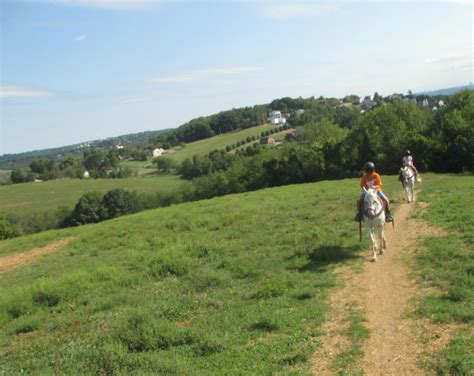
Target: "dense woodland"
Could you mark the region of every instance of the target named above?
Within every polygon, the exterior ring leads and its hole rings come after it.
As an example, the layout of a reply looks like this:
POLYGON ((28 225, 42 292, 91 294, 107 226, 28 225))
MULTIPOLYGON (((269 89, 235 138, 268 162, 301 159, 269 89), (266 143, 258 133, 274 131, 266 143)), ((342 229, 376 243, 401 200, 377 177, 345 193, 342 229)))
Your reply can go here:
MULTIPOLYGON (((469 173, 474 172, 474 91, 465 91, 444 99, 446 104, 436 110, 419 107, 411 100, 400 98, 391 100, 375 96, 378 101, 374 108, 361 113, 358 107, 342 105, 339 100, 319 98, 301 99, 284 98, 272 102, 269 108, 280 108, 292 114, 290 122, 296 131, 288 135, 287 140, 279 147, 255 143, 232 154, 225 149, 212 151, 208 156, 194 156, 178 165, 165 157, 158 158, 157 166, 162 173, 178 173, 184 178, 193 180, 192 188, 166 195, 154 195, 114 190, 105 194, 91 193, 81 198, 72 212, 63 211, 53 218, 49 228, 92 223, 141 210, 194 200, 282 185, 359 176, 364 163, 370 160, 375 163, 377 171, 384 175, 397 173, 405 150, 411 149, 418 171, 469 173), (296 109, 305 109, 304 113, 297 115, 296 109)), ((178 142, 219 131, 229 131, 252 126, 253 122, 261 122, 265 112, 262 106, 230 111, 205 118, 196 119, 171 132, 162 134, 150 143, 170 142, 176 138, 178 142), (235 119, 244 119, 244 113, 248 122, 240 123, 235 119)), ((66 159, 58 163, 46 160, 34 160, 24 173, 47 178, 65 171, 78 175, 87 168, 96 177, 114 176, 122 171, 118 166, 119 151, 112 149, 108 151, 97 149, 85 152, 81 160, 66 159)), ((0 238, 10 237, 26 231, 0 217, 0 238)), ((358 100, 352 96, 344 99, 345 103, 358 100)))

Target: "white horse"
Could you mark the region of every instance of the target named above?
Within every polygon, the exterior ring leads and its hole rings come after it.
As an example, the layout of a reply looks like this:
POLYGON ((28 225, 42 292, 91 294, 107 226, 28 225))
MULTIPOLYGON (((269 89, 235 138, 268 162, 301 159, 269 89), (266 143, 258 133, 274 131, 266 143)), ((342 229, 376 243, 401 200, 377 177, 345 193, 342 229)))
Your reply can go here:
POLYGON ((409 204, 414 202, 415 177, 415 176, 414 172, 412 168, 408 166, 403 166, 400 170, 401 181, 407 196, 407 200, 409 204))
POLYGON ((363 205, 364 220, 366 224, 367 232, 371 242, 373 261, 377 260, 376 252, 378 247, 377 248, 376 230, 379 229, 380 233, 380 254, 381 256, 386 248, 386 239, 384 235, 385 213, 383 203, 377 193, 377 189, 373 188, 365 189, 364 187, 365 195, 363 205))

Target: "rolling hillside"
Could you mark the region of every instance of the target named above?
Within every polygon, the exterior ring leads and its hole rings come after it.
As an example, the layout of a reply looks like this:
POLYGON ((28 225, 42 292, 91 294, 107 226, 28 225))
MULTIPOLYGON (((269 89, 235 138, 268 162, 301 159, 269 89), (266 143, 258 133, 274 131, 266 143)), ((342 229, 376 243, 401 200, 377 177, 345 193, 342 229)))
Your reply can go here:
POLYGON ((187 158, 191 158, 195 155, 205 155, 214 150, 219 149, 223 149, 228 145, 232 144, 252 136, 259 136, 263 132, 275 128, 275 125, 266 124, 254 127, 253 127, 238 131, 219 135, 187 144, 183 147, 177 147, 170 149, 169 153, 165 154, 166 157, 176 160, 177 162, 181 162, 187 158))
MULTIPOLYGON (((156 209, 94 225, 49 232, 0 242, 0 372, 11 375, 21 368, 25 373, 102 374, 166 374, 189 375, 228 374, 308 374, 313 353, 321 347, 322 325, 330 308, 328 299, 337 284, 336 267, 344 265, 355 271, 363 267, 367 243, 358 241, 357 225, 352 221, 355 199, 359 192, 357 179, 349 179, 275 188, 156 209), (28 251, 47 252, 53 253, 13 268, 2 269, 2 259, 28 251)), ((340 333, 348 336, 351 351, 339 353, 333 369, 348 373, 356 371, 362 356, 361 345, 367 336, 362 319, 353 313, 347 319, 351 325, 340 333)), ((433 202, 433 213, 449 212, 462 193, 474 187, 472 177, 447 177, 455 188, 447 201, 432 200, 446 182, 443 176, 426 175, 427 192, 423 197, 433 202)), ((445 281, 447 276, 435 272, 440 266, 434 260, 425 265, 431 273, 438 274, 439 289, 454 288, 461 300, 441 301, 444 307, 473 303, 463 279, 445 281)), ((399 183, 394 176, 384 178, 385 192, 392 198, 395 208, 403 196, 399 183)), ((459 229, 459 221, 443 222, 443 215, 428 216, 447 228, 459 229)), ((468 266, 465 261, 451 264, 456 275, 464 275, 468 266)), ((469 199, 458 214, 467 215, 473 199, 469 199)), ((461 231, 465 234, 473 229, 471 219, 461 231)), ((457 344, 456 351, 464 355, 467 345, 457 344)), ((463 235, 462 242, 468 242, 471 237, 463 235)), ((449 362, 450 354, 441 358, 449 362)))

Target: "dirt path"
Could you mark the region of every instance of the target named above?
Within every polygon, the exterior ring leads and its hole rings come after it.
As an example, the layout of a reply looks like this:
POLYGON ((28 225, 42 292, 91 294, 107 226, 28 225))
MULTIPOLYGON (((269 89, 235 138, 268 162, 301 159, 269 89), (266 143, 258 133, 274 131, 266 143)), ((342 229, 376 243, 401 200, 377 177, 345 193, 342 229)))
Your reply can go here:
POLYGON ((394 231, 391 226, 386 226, 387 250, 385 254, 378 257, 377 262, 371 262, 371 252, 368 248, 364 254, 363 270, 359 273, 347 266, 339 268, 338 274, 343 279, 341 288, 336 290, 330 301, 332 310, 324 327, 323 348, 314 355, 311 361, 311 369, 315 375, 333 375, 338 371, 330 367, 340 352, 348 348, 349 339, 343 334, 349 323, 344 321, 351 310, 361 312, 366 320, 365 324, 371 336, 364 344, 363 349, 364 356, 361 363, 354 366, 353 372, 362 372, 366 375, 424 375, 426 371, 419 368, 418 362, 425 351, 433 351, 433 339, 439 349, 449 338, 449 334, 441 328, 430 328, 429 335, 425 323, 405 317, 411 302, 420 293, 418 284, 410 276, 401 259, 412 256, 418 239, 425 235, 435 235, 436 231, 420 221, 409 218, 414 204, 402 203, 396 212, 396 227, 394 231))
POLYGON ((18 266, 36 259, 44 255, 53 253, 63 248, 71 242, 75 237, 68 237, 65 238, 47 245, 48 246, 35 248, 29 251, 15 254, 9 256, 1 257, 0 260, 0 272, 6 271, 18 266))

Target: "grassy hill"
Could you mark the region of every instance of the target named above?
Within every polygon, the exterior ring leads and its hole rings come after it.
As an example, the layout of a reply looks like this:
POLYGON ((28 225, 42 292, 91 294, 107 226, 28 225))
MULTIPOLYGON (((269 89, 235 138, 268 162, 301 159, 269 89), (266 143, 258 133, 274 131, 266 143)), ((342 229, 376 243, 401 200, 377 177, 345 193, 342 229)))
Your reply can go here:
POLYGON ((6 255, 50 243, 68 236, 76 239, 57 253, 3 274, 0 280, 0 324, 4 329, 1 336, 0 370, 8 374, 22 368, 27 372, 50 373, 58 366, 63 373, 156 374, 178 374, 182 375, 240 373, 264 374, 305 369, 307 359, 317 345, 315 339, 326 312, 327 288, 333 285, 332 265, 353 259, 363 246, 358 243, 356 227, 352 221, 354 198, 358 192, 356 180, 285 187, 162 208, 91 226, 49 232, 1 242, 0 255, 6 255))
POLYGON ((163 176, 137 177, 124 179, 61 179, 36 183, 27 183, 3 186, 0 186, 0 211, 7 213, 18 213, 20 210, 22 215, 30 215, 33 213, 43 212, 63 206, 73 208, 80 197, 84 194, 91 191, 97 191, 104 192, 116 188, 123 188, 131 191, 136 190, 140 192, 168 192, 176 189, 179 185, 189 183, 175 176, 165 175, 163 176))
MULTIPOLYGON (((0 373, 13 374, 21 369, 28 374, 161 374, 174 375, 243 374, 308 374, 308 359, 320 344, 318 340, 328 307, 328 295, 335 282, 334 267, 342 263, 359 264, 358 253, 368 245, 358 242, 357 225, 352 221, 355 199, 359 192, 357 179, 289 186, 177 205, 123 217, 99 224, 48 232, 0 242, 0 256, 10 255, 70 237, 72 241, 56 253, 0 274, 0 373)), ((448 201, 434 201, 434 210, 446 212, 458 203, 462 192, 473 187, 473 178, 449 176, 449 182, 459 188, 450 193, 448 201)), ((446 181, 435 175, 425 175, 426 199, 437 194, 446 181)), ((395 202, 403 196, 399 183, 394 176, 384 178, 385 191, 395 202)), ((471 204, 463 205, 462 216, 472 207, 472 195, 463 198, 471 204)), ((433 272, 444 265, 436 265, 435 259, 428 269, 433 272)), ((460 222, 451 222, 445 225, 458 228, 460 222)), ((353 358, 361 355, 360 349, 355 348, 353 358)), ((464 231, 473 230, 471 221, 464 231)), ((468 270, 465 262, 456 265, 468 270)), ((437 214, 433 219, 439 222, 443 219, 437 214)))
POLYGON ((177 162, 181 162, 187 158, 191 158, 195 155, 205 155, 216 149, 223 149, 228 145, 232 144, 252 136, 258 136, 263 132, 275 128, 275 125, 266 124, 254 127, 253 127, 238 131, 215 136, 210 138, 186 144, 184 147, 177 147, 170 149, 170 152, 166 154, 166 157, 176 160, 177 162))

